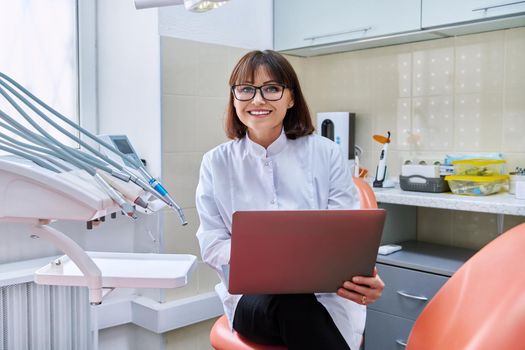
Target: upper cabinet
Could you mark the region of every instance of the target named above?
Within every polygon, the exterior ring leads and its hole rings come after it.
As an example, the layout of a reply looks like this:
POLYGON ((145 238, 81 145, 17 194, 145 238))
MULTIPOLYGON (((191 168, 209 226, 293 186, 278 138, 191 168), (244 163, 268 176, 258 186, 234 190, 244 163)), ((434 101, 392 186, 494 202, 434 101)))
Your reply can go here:
POLYGON ((301 56, 310 56, 404 43, 486 31, 525 26, 525 1, 505 0, 380 0, 318 0, 314 1, 296 0, 274 0, 274 50, 301 56))
POLYGON ((274 46, 276 50, 287 50, 354 40, 359 40, 397 33, 408 32, 420 29, 420 22, 421 0, 371 0, 367 1, 357 0, 331 0, 315 1, 293 0, 274 0, 274 46))
MULTIPOLYGON (((464 0, 460 1, 454 0, 422 0, 422 28, 424 29, 476 21, 482 21, 496 19, 500 17, 506 17, 510 15, 516 15, 521 13, 525 13, 525 1, 506 0, 464 0)), ((525 26, 525 20, 521 23, 525 26)))

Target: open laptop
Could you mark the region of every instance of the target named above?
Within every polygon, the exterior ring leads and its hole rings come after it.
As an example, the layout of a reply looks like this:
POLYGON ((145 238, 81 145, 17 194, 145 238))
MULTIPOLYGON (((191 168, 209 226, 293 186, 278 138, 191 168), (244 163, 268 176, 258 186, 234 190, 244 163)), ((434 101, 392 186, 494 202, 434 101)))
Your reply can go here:
POLYGON ((359 210, 303 210, 281 211, 238 211, 233 214, 232 234, 228 289, 231 294, 280 294, 324 292, 334 292, 346 281, 357 275, 372 276, 386 215, 385 209, 361 209, 359 210))

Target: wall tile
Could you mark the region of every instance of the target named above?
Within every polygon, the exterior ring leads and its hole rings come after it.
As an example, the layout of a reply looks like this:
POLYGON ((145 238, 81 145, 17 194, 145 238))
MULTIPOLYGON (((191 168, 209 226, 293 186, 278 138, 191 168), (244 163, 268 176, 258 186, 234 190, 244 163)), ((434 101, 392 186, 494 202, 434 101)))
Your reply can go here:
POLYGON ((479 249, 492 240, 497 237, 497 222, 495 214, 487 214, 472 212, 453 211, 452 219, 454 227, 453 245, 456 246, 473 249, 479 249))
POLYGON ((494 91, 500 91, 503 85, 504 59, 504 41, 505 35, 504 31, 498 31, 474 35, 460 36, 456 38, 455 62, 455 85, 456 93, 468 93, 494 91))
POLYGON ((453 94, 454 62, 454 43, 453 39, 442 39, 418 43, 414 44, 414 49, 412 61, 413 67, 412 80, 413 84, 412 91, 412 96, 445 95, 453 94))
POLYGON ((164 233, 165 249, 166 253, 175 254, 189 254, 196 255, 200 261, 201 260, 199 244, 196 235, 199 225, 199 220, 196 208, 188 208, 183 211, 189 224, 182 226, 178 216, 173 210, 165 210, 164 221, 164 233))
POLYGON ((505 92, 504 99, 503 128, 503 140, 501 148, 503 152, 525 152, 525 138, 523 133, 525 129, 525 99, 523 90, 510 90, 505 92))
POLYGON ((502 139, 502 95, 498 93, 485 93, 481 94, 457 94, 455 101, 455 116, 454 123, 455 129, 454 138, 455 136, 454 148, 463 151, 475 151, 496 152, 500 150, 502 139))
POLYGON ((197 88, 196 95, 210 97, 222 97, 226 95, 228 91, 228 80, 231 72, 228 70, 229 64, 229 52, 227 48, 223 46, 210 44, 200 45, 199 44, 197 58, 198 66, 197 75, 193 77, 197 79, 197 88))
POLYGON ((199 100, 196 96, 176 95, 163 95, 162 130, 162 148, 163 152, 191 152, 197 150, 197 105, 199 100))
POLYGON ((387 47, 369 50, 368 56, 372 63, 372 87, 375 94, 382 95, 392 95, 400 97, 410 97, 412 90, 411 75, 412 77, 412 58, 411 47, 408 45, 397 45, 387 47))
POLYGON ((390 149, 397 150, 405 150, 409 148, 409 138, 411 134, 411 98, 401 98, 394 95, 388 95, 384 94, 380 99, 377 99, 373 108, 374 112, 374 117, 373 134, 377 134, 386 135, 387 130, 392 133, 391 140, 390 149))
POLYGON ((168 192, 170 192, 177 202, 182 208, 191 208, 195 207, 195 193, 198 182, 200 165, 202 160, 203 153, 163 153, 163 178, 165 181, 168 192))
POLYGON ((413 99, 412 108, 412 126, 412 137, 409 143, 411 149, 420 150, 444 150, 448 149, 453 145, 455 129, 454 121, 453 104, 454 100, 453 96, 446 95, 444 96, 421 97, 413 99))
POLYGON ((218 145, 227 141, 224 125, 225 119, 225 113, 228 102, 228 91, 226 90, 223 97, 199 97, 198 101, 196 117, 197 129, 195 142, 197 150, 202 152, 206 152, 218 145))
POLYGON ((166 37, 161 37, 162 53, 162 84, 163 94, 170 94, 193 95, 197 92, 197 83, 198 61, 199 43, 192 41, 178 39, 166 37))
POLYGON ((210 292, 215 290, 215 286, 220 282, 217 272, 203 262, 199 262, 199 273, 198 277, 199 289, 199 293, 205 293, 210 292))
POLYGON ((525 66, 523 63, 525 55, 525 27, 511 29, 505 32, 506 36, 505 39, 506 46, 505 55, 505 89, 521 89, 523 92, 525 88, 525 66))
POLYGON ((417 239, 421 241, 426 242, 447 245, 452 245, 453 239, 453 224, 452 219, 453 215, 453 211, 444 209, 424 208, 417 208, 417 239))

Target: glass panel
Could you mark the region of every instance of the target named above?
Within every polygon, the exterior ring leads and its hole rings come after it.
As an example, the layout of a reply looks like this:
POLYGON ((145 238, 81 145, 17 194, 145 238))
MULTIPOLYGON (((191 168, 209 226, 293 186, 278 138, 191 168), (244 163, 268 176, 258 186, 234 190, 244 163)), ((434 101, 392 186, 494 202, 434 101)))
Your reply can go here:
MULTIPOLYGON (((37 97, 69 119, 78 123, 79 119, 78 104, 78 85, 76 12, 77 2, 72 0, 55 0, 51 1, 31 0, 23 1, 4 1, 0 14, 0 71, 14 79, 37 97)), ((71 146, 78 146, 72 140, 59 133, 28 108, 23 108, 36 122, 62 142, 71 146)), ((19 121, 23 120, 22 116, 8 104, 4 97, 0 95, 0 109, 19 121)), ((0 132, 10 134, 0 127, 0 132)), ((76 135, 72 128, 66 128, 76 135)), ((61 127, 66 125, 60 122, 61 127)), ((24 121, 24 126, 29 124, 24 121)), ((58 121, 56 117, 52 120, 58 121)))

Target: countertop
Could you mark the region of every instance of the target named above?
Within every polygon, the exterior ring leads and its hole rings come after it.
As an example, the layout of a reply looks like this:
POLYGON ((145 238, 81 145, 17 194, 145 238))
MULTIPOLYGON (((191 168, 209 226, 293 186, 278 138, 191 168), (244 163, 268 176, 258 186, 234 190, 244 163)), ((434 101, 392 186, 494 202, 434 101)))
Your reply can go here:
POLYGON ((455 195, 450 192, 444 193, 431 193, 406 191, 402 190, 398 187, 394 188, 373 188, 378 202, 385 203, 435 208, 469 211, 521 216, 525 216, 525 200, 516 199, 515 196, 508 193, 502 193, 485 196, 471 196, 455 195))

